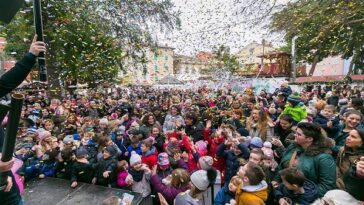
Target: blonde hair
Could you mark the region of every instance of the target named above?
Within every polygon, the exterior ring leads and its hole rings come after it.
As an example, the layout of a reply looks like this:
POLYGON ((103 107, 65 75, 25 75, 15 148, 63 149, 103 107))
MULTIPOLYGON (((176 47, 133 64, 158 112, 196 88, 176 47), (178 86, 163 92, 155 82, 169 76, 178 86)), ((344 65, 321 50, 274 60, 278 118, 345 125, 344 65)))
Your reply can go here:
POLYGON ((171 185, 174 187, 180 187, 187 186, 189 184, 190 180, 190 175, 188 173, 185 169, 177 168, 172 173, 171 185))
POLYGON ((232 183, 236 186, 238 186, 243 183, 242 177, 241 179, 239 176, 233 176, 230 181, 230 183, 232 183))
MULTIPOLYGON (((258 130, 259 134, 263 141, 265 141, 267 136, 267 132, 269 124, 269 123, 273 123, 272 121, 266 113, 263 108, 259 108, 255 107, 252 111, 257 110, 259 113, 259 119, 257 123, 256 129, 258 130)), ((251 114, 247 120, 246 126, 248 131, 251 131, 253 128, 254 123, 255 123, 252 116, 252 112, 251 114)))

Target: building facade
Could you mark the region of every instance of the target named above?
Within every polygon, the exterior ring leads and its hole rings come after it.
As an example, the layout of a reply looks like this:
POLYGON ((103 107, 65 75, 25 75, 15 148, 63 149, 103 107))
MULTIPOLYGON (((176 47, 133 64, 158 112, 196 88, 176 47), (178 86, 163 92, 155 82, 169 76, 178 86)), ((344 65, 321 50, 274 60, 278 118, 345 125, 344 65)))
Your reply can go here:
POLYGON ((153 49, 147 48, 143 51, 146 59, 146 63, 142 64, 140 63, 136 64, 130 59, 124 59, 123 64, 126 72, 120 72, 118 78, 127 78, 131 83, 144 84, 153 84, 158 83, 159 80, 168 75, 173 75, 173 69, 174 49, 170 47, 166 46, 159 46, 153 49))

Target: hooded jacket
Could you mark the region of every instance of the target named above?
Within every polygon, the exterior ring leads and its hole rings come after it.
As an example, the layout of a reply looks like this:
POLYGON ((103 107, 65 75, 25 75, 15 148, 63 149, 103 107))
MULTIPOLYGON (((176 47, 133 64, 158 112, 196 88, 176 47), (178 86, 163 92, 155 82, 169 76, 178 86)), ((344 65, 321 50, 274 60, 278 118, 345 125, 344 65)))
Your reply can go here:
POLYGON ((150 150, 150 151, 146 152, 148 153, 143 154, 141 158, 143 163, 147 164, 150 169, 152 169, 153 166, 157 164, 158 159, 157 158, 158 153, 155 147, 153 145, 150 150))
POLYGON ((312 203, 313 203, 318 197, 319 199, 317 186, 312 182, 308 180, 306 180, 303 185, 304 193, 300 194, 295 194, 290 190, 282 183, 273 191, 274 197, 278 202, 282 197, 287 197, 291 199, 293 204, 308 205, 312 203))
POLYGON ((240 161, 242 158, 247 160, 250 156, 250 152, 248 148, 245 144, 239 144, 238 147, 242 152, 240 155, 236 156, 232 150, 226 150, 226 145, 223 143, 218 146, 217 151, 217 156, 223 157, 226 161, 226 162, 225 183, 227 186, 230 181, 230 180, 237 172, 240 165, 240 161))
MULTIPOLYGON (((305 150, 304 150, 299 146, 295 144, 290 145, 284 153, 280 164, 279 169, 287 168, 291 159, 292 154, 297 151, 296 159, 294 165, 304 173, 305 177, 313 182, 318 186, 319 192, 319 196, 321 197, 328 191, 336 188, 336 165, 335 161, 331 155, 331 148, 333 145, 333 141, 328 138, 323 136, 323 137, 312 144, 305 150)), ((279 180, 279 176, 276 176, 276 179, 279 180)))
POLYGON ((257 185, 249 185, 245 186, 241 185, 241 186, 237 191, 235 199, 237 205, 265 205, 265 201, 267 200, 268 196, 268 184, 263 180, 262 182, 257 185))
POLYGON ((293 107, 291 106, 287 106, 287 104, 285 108, 282 113, 283 114, 287 114, 291 115, 294 121, 299 122, 307 117, 307 113, 306 108, 304 105, 300 105, 300 104, 298 105, 293 107))
POLYGON ((235 198, 235 193, 232 193, 227 187, 223 187, 223 188, 219 190, 215 197, 214 204, 217 205, 224 205, 231 202, 230 201, 230 200, 235 198))

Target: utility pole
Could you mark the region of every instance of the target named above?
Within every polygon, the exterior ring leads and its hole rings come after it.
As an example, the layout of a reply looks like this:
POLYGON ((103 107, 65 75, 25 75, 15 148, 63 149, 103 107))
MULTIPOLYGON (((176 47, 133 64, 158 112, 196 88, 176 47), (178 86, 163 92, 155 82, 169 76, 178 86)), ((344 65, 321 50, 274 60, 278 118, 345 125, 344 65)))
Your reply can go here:
POLYGON ((292 39, 292 41, 291 45, 292 43, 291 56, 291 66, 292 76, 291 81, 294 82, 296 81, 297 70, 296 69, 296 41, 298 37, 299 36, 295 36, 292 39))
POLYGON ((2 76, 5 72, 5 53, 2 53, 1 51, 0 56, 0 76, 2 76))

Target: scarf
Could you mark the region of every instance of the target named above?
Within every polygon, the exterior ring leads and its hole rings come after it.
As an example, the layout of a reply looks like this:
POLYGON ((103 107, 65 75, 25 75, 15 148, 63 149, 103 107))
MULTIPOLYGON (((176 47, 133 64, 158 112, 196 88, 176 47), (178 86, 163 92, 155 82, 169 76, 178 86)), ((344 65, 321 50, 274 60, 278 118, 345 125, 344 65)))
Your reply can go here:
POLYGON ((133 169, 130 169, 129 172, 129 174, 131 174, 133 178, 134 181, 136 182, 140 182, 142 180, 144 172, 143 170, 137 171, 133 169))

